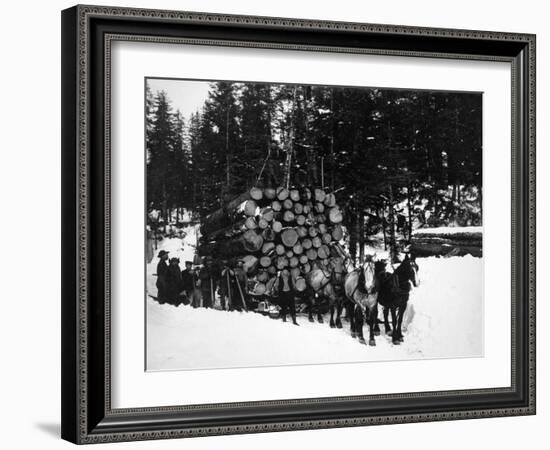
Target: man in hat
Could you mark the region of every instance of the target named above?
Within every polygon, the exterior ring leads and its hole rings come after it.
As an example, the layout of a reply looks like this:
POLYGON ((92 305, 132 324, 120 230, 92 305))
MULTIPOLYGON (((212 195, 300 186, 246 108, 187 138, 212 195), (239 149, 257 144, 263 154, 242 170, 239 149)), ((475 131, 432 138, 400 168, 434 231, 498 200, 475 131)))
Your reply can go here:
POLYGON ((286 317, 289 312, 294 325, 298 325, 296 318, 295 299, 293 285, 290 273, 286 268, 279 273, 278 281, 278 302, 281 309, 281 315, 283 322, 286 322, 286 317))
POLYGON ((166 300, 167 279, 168 265, 167 261, 169 252, 164 250, 161 250, 158 255, 159 261, 157 265, 157 278, 156 285, 158 293, 157 294, 157 299, 160 304, 165 304, 166 300))
POLYGON ((174 258, 170 258, 166 276, 166 300, 170 305, 178 306, 180 302, 179 296, 181 284, 181 271, 179 265, 180 259, 175 257, 174 258))
POLYGON ((183 303, 188 304, 191 302, 194 292, 196 284, 196 275, 193 269, 193 261, 185 261, 185 268, 181 274, 181 292, 184 296, 183 303))
POLYGON ((202 307, 209 308, 213 307, 214 299, 214 294, 215 290, 214 285, 213 268, 212 259, 206 256, 203 260, 203 266, 199 273, 200 287, 203 303, 202 307))
POLYGON ((234 294, 232 291, 231 282, 233 275, 233 270, 226 264, 224 264, 220 272, 218 289, 218 293, 220 297, 220 303, 222 310, 228 309, 232 311, 232 297, 234 294))
POLYGON ((233 305, 236 309, 241 310, 241 308, 245 307, 247 298, 246 296, 247 290, 247 280, 246 273, 244 269, 244 263, 242 260, 238 260, 236 266, 233 271, 233 282, 234 286, 233 291, 234 296, 233 301, 233 305))

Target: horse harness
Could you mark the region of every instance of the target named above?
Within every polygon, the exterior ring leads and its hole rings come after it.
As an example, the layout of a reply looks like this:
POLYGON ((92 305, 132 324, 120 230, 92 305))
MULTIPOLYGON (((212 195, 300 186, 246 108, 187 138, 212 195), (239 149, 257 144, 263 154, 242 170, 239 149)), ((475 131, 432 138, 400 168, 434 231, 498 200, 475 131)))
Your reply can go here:
POLYGON ((316 291, 314 288, 314 292, 316 293, 320 292, 333 281, 335 286, 339 284, 340 283, 336 283, 336 280, 333 280, 335 274, 336 275, 341 275, 344 273, 342 272, 337 272, 333 270, 333 271, 327 274, 324 270, 323 268, 319 268, 319 269, 327 279, 327 281, 323 284, 316 291))

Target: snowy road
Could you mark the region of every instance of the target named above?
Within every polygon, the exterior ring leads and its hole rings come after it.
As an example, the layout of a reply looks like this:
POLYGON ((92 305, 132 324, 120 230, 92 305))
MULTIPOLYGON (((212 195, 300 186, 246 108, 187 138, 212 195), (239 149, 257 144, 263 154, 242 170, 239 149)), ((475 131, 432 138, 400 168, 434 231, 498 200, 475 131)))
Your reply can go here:
MULTIPOLYGON (((482 286, 483 261, 479 258, 465 257, 419 259, 421 285, 411 292, 412 319, 405 334, 405 343, 395 347, 384 333, 376 339, 377 347, 369 347, 350 337, 349 324, 344 321, 344 329, 331 329, 327 324, 309 323, 306 316, 298 316, 299 327, 258 314, 199 309, 193 309, 187 306, 160 305, 151 298, 147 298, 147 370, 197 369, 331 363, 434 358, 474 357, 483 355, 483 309, 482 286)), ((171 250, 171 255, 188 259, 180 240, 172 239, 163 244, 171 250)), ((153 269, 157 261, 156 257, 148 268, 148 288, 150 294, 155 295, 153 269)))

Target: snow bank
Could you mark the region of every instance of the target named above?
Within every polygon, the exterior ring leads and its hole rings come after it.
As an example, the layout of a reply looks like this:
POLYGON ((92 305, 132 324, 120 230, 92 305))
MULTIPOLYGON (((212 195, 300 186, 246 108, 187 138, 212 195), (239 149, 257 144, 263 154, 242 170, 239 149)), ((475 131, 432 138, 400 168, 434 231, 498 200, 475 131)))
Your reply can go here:
MULTIPOLYGON (((330 329, 327 320, 322 324, 308 322, 306 315, 299 315, 297 326, 254 313, 231 312, 182 306, 160 305, 151 298, 147 298, 147 370, 200 369, 350 362, 436 358, 479 357, 483 352, 483 320, 482 281, 483 261, 479 258, 466 256, 447 258, 419 258, 421 285, 413 290, 404 323, 406 327, 405 342, 397 347, 393 345, 390 338, 383 334, 376 338, 377 346, 371 347, 361 344, 350 336, 349 323, 344 321, 344 329, 330 329)), ((177 243, 167 240, 166 244, 178 256, 178 252, 186 253, 179 239, 177 243)), ((154 277, 148 276, 149 292, 155 296, 154 277)), ((150 266, 155 266, 157 261, 156 257, 150 266)))
POLYGON ((446 236, 450 236, 465 235, 463 236, 471 235, 472 237, 477 236, 481 237, 483 231, 483 227, 479 226, 467 226, 465 227, 447 227, 425 228, 420 228, 413 231, 412 235, 417 237, 422 236, 438 236, 442 237, 446 236))

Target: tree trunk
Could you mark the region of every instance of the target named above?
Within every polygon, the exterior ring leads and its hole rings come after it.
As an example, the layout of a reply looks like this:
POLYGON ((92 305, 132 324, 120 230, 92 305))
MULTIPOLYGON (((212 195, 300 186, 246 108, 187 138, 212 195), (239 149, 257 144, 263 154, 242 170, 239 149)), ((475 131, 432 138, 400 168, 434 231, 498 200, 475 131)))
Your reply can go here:
POLYGON ((254 253, 260 250, 263 244, 263 237, 252 230, 249 230, 234 239, 219 241, 202 245, 198 248, 200 256, 213 256, 230 257, 250 253, 254 253))
POLYGON ((249 230, 257 229, 256 221, 250 217, 249 218, 242 220, 239 222, 222 229, 213 232, 207 235, 204 235, 200 237, 201 242, 209 242, 218 240, 231 239, 236 237, 249 230))
POLYGON ((393 187, 390 183, 389 190, 388 218, 389 234, 389 241, 390 259, 392 263, 398 262, 398 255, 396 239, 395 224, 394 196, 393 195, 393 187))
MULTIPOLYGON (((234 218, 235 210, 245 202, 249 201, 254 202, 248 204, 247 210, 249 213, 255 203, 252 198, 250 189, 232 200, 223 207, 216 210, 207 216, 204 220, 200 230, 203 235, 207 234, 230 225, 234 218)), ((247 214, 251 216, 255 214, 247 214)))

